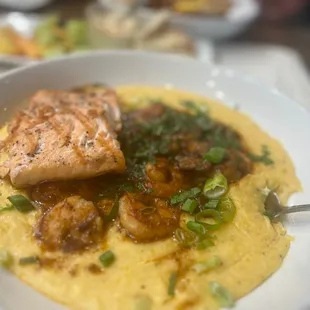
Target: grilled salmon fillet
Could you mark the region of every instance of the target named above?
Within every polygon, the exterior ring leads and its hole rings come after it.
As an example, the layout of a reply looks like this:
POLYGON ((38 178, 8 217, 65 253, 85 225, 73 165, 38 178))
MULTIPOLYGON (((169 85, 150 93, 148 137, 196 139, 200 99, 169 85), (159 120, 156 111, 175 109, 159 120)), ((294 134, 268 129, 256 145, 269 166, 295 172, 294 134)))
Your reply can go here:
POLYGON ((38 92, 32 97, 28 108, 18 113, 8 127, 8 138, 2 142, 2 148, 8 155, 8 159, 0 169, 2 176, 9 175, 12 184, 16 187, 21 188, 36 184, 43 181, 77 179, 88 178, 111 172, 122 173, 125 169, 125 160, 117 139, 117 133, 121 128, 121 116, 115 92, 111 90, 97 90, 88 94, 60 91, 49 91, 43 90, 38 92))

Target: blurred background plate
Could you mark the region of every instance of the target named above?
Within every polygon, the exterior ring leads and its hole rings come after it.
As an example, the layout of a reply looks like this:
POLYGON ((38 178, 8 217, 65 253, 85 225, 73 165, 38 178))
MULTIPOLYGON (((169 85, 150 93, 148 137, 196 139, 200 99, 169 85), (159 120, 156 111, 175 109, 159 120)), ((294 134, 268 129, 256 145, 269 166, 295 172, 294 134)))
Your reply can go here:
MULTIPOLYGON (((233 0, 230 7, 226 13, 222 15, 214 15, 192 14, 181 14, 172 12, 171 20, 171 27, 178 28, 186 32, 187 34, 196 38, 205 38, 213 40, 221 40, 233 37, 245 30, 260 14, 260 6, 258 2, 254 0, 233 0)), ((156 9, 148 8, 141 9, 142 16, 150 17, 155 13, 156 9)))

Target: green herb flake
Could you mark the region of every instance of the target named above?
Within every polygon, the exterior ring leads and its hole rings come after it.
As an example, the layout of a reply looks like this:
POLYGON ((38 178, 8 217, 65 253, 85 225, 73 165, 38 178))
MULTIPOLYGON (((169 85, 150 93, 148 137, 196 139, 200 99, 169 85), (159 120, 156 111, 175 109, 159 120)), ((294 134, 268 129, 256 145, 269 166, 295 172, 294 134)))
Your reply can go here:
POLYGON ((204 225, 204 224, 193 221, 188 221, 186 225, 189 230, 195 233, 200 235, 204 235, 206 233, 206 229, 204 225))
POLYGON ((216 199, 223 195, 227 192, 228 188, 228 183, 226 177, 218 171, 217 171, 213 178, 208 179, 205 184, 204 187, 203 192, 206 197, 210 199, 216 199))
POLYGON ((217 164, 221 163, 224 159, 226 151, 224 148, 220 147, 212 147, 203 157, 203 158, 212 164, 217 164))
POLYGON ((217 256, 213 256, 213 257, 206 261, 198 263, 193 266, 191 268, 199 274, 201 274, 210 271, 222 265, 222 263, 221 259, 217 256))
POLYGON ((262 145, 262 153, 261 155, 249 154, 248 155, 249 159, 253 161, 254 162, 258 163, 262 163, 267 166, 274 164, 274 162, 270 156, 271 154, 269 149, 268 146, 264 145, 262 145))
POLYGON ((12 265, 13 261, 13 257, 10 252, 5 249, 1 249, 0 252, 0 266, 7 268, 8 268, 12 265))
POLYGON ((189 248, 196 244, 197 240, 197 235, 191 231, 185 230, 181 228, 178 228, 174 233, 174 238, 179 245, 185 248, 189 248))
POLYGON ((204 239, 196 243, 196 249, 200 251, 203 250, 207 249, 215 245, 213 241, 208 238, 204 239))
POLYGON ((191 214, 194 212, 198 205, 198 204, 196 200, 188 199, 187 199, 183 205, 182 208, 182 210, 191 214))
POLYGON ((233 296, 230 293, 227 289, 217 282, 211 282, 209 285, 209 289, 212 295, 217 301, 221 307, 231 308, 234 307, 235 303, 233 296))
POLYGON ((14 195, 7 197, 7 198, 18 211, 22 213, 27 213, 32 211, 36 209, 35 208, 29 200, 25 196, 21 195, 14 195))
POLYGON ((108 267, 114 263, 116 259, 115 255, 112 251, 108 251, 104 253, 99 256, 99 259, 101 263, 104 267, 108 267))
POLYGON ((194 198, 199 194, 201 193, 201 191, 200 189, 195 187, 187 191, 185 191, 178 193, 171 197, 170 202, 173 205, 181 203, 187 200, 187 199, 194 198))
POLYGON ((223 221, 227 223, 232 221, 235 216, 236 212, 236 207, 233 201, 230 197, 226 196, 225 196, 220 199, 220 200, 217 208, 222 217, 223 221))
POLYGON ((203 209, 216 209, 218 205, 219 201, 220 200, 211 200, 208 202, 204 205, 203 204, 203 209))
POLYGON ((213 209, 205 209, 197 214, 195 217, 196 222, 204 225, 205 229, 208 230, 217 230, 222 226, 223 222, 222 216, 221 215, 217 210, 213 209), (213 223, 212 224, 207 222, 206 223, 206 219, 211 219, 213 223))
POLYGON ((175 296, 175 290, 177 282, 177 273, 173 272, 173 274, 172 272, 169 279, 168 290, 168 295, 172 297, 175 296))
POLYGON ((39 263, 40 260, 38 256, 31 256, 27 257, 23 257, 19 259, 19 264, 23 266, 28 265, 35 264, 39 263))

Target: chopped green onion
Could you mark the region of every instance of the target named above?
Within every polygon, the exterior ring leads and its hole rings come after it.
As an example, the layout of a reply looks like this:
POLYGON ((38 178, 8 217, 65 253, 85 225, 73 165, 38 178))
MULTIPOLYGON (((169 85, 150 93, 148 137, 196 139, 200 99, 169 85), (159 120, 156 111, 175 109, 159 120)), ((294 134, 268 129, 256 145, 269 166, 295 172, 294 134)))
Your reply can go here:
POLYGON ((196 197, 201 191, 199 188, 192 188, 192 189, 178 193, 171 197, 170 202, 170 203, 174 205, 175 204, 181 203, 187 200, 187 199, 196 197))
POLYGON ((187 199, 183 205, 182 208, 182 210, 191 214, 194 212, 198 205, 198 204, 196 200, 188 199, 187 199))
POLYGON ((19 264, 22 265, 26 265, 35 264, 39 262, 40 261, 38 256, 31 256, 27 257, 24 257, 19 259, 19 264))
POLYGON ((207 272, 218 267, 222 265, 222 263, 221 259, 217 256, 213 256, 212 258, 204 262, 199 263, 195 264, 192 268, 194 270, 199 274, 201 274, 205 272, 207 272))
POLYGON ((204 235, 206 233, 206 229, 204 225, 205 224, 198 223, 194 221, 188 221, 187 223, 187 227, 189 230, 194 232, 200 235, 204 235))
POLYGON ((268 166, 274 164, 274 162, 270 156, 271 154, 269 149, 268 146, 264 145, 262 145, 262 153, 261 155, 249 154, 248 155, 249 159, 253 161, 254 162, 260 162, 268 166))
POLYGON ((205 209, 197 214, 195 218, 198 223, 202 223, 207 230, 216 230, 220 228, 223 222, 223 220, 220 213, 216 210, 212 209, 205 209), (202 220, 205 218, 212 218, 212 221, 213 219, 215 223, 213 224, 208 223, 202 220))
POLYGON ((192 232, 179 228, 175 231, 174 235, 175 239, 177 242, 177 243, 186 248, 193 246, 196 243, 197 239, 197 235, 192 232))
POLYGON ((227 192, 228 188, 228 184, 227 180, 225 176, 219 172, 217 172, 213 178, 206 181, 203 191, 204 195, 210 199, 214 199, 218 198, 227 192))
POLYGON ((226 196, 222 198, 221 198, 219 203, 218 210, 224 222, 231 222, 233 219, 236 213, 236 209, 235 205, 233 201, 230 197, 226 196))
POLYGON ((213 164, 218 164, 222 162, 225 156, 226 151, 224 148, 220 147, 212 147, 203 157, 204 159, 213 164))
POLYGON ((7 197, 7 198, 12 204, 19 212, 26 213, 34 210, 35 208, 32 204, 25 196, 21 195, 14 195, 7 197))
POLYGON ((218 205, 219 201, 220 200, 211 200, 203 206, 203 209, 216 209, 218 205))
POLYGON ((142 295, 137 297, 135 305, 134 310, 151 310, 152 306, 152 302, 153 303, 151 298, 145 295, 142 295))
POLYGON ((146 207, 139 210, 140 213, 144 215, 148 215, 153 213, 156 212, 157 208, 156 210, 156 207, 152 207, 153 206, 149 207, 146 207))
POLYGON ((214 242, 211 240, 207 238, 205 239, 204 239, 196 243, 196 249, 199 250, 204 250, 210 247, 214 246, 214 242))
POLYGON ((9 205, 9 206, 1 208, 0 210, 0 214, 2 212, 10 211, 14 209, 14 206, 13 205, 9 205))
POLYGON ((7 250, 3 249, 1 249, 0 252, 0 266, 8 268, 9 267, 10 267, 13 262, 13 257, 7 250))
POLYGON ((170 276, 169 280, 168 291, 168 295, 173 297, 174 295, 175 297, 175 290, 177 279, 177 273, 173 272, 170 276))
POLYGON ((227 289, 218 283, 216 282, 211 282, 209 285, 210 292, 217 301, 221 307, 232 308, 235 304, 234 298, 232 296, 227 289))
POLYGON ((109 214, 105 216, 104 215, 104 219, 106 222, 110 222, 112 221, 117 217, 119 209, 119 198, 120 197, 116 196, 113 207, 109 214))
POLYGON ((113 252, 112 251, 108 251, 104 253, 99 256, 99 259, 101 263, 104 267, 108 267, 112 264, 113 264, 116 258, 113 252))

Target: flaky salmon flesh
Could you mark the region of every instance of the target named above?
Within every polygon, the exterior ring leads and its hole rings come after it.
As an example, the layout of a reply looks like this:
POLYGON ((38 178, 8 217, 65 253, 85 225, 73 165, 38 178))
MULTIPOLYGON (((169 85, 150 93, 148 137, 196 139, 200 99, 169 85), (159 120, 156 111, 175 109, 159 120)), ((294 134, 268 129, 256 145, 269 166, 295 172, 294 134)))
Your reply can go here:
POLYGON ((8 136, 2 143, 2 151, 7 153, 8 159, 2 166, 0 170, 2 177, 8 176, 15 187, 22 188, 45 181, 79 179, 88 178, 111 172, 120 173, 125 170, 125 160, 116 136, 121 127, 121 115, 116 94, 111 90, 99 90, 86 94, 74 92, 56 91, 49 91, 43 90, 38 92, 32 97, 28 108, 19 112, 8 126, 8 136))

